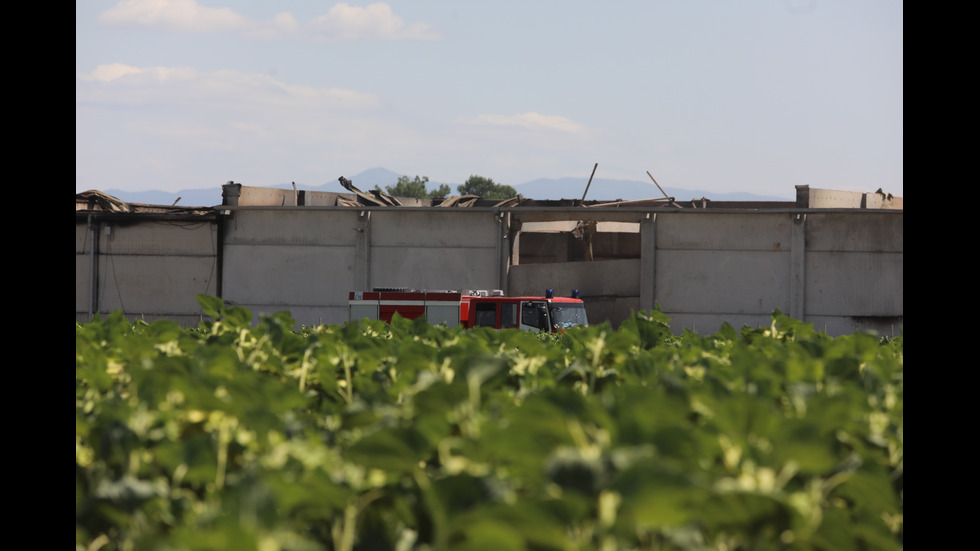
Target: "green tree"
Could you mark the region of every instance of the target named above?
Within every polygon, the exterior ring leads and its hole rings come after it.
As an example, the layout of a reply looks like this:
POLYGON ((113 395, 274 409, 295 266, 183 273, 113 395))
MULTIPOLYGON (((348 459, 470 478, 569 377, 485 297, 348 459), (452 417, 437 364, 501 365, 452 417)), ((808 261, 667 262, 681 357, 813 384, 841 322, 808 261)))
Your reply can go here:
POLYGON ((458 191, 461 195, 476 195, 486 199, 505 199, 517 196, 517 191, 511 186, 494 183, 492 179, 487 178, 475 175, 471 175, 465 183, 457 187, 458 191))
MULTIPOLYGON (((451 188, 447 185, 443 184, 431 192, 426 190, 426 185, 429 180, 428 176, 420 178, 417 174, 413 182, 408 176, 400 176, 395 186, 386 186, 385 191, 390 195, 398 197, 409 197, 423 199, 445 198, 451 192, 451 188)), ((376 189, 381 190, 376 185, 376 189)))

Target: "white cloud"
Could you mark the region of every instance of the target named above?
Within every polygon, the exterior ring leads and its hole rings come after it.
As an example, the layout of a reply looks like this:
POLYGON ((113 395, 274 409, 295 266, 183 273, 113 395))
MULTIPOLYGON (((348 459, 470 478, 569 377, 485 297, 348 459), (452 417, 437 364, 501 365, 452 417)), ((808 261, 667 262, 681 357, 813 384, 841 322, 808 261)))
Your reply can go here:
POLYGON ((194 0, 123 0, 99 16, 99 23, 110 26, 131 27, 146 27, 174 31, 211 32, 246 29, 252 25, 246 17, 228 8, 216 8, 201 6, 194 0))
POLYGON ((100 65, 90 74, 80 74, 79 77, 84 80, 93 80, 103 82, 108 82, 129 75, 140 74, 143 70, 139 68, 119 63, 105 65, 100 65))
POLYGON ((188 107, 199 105, 209 109, 255 111, 279 107, 291 110, 352 109, 358 110, 378 108, 379 101, 376 95, 340 88, 324 88, 287 84, 266 75, 246 73, 228 70, 206 73, 186 68, 156 67, 136 67, 117 63, 98 66, 92 73, 79 75, 80 84, 77 89, 77 103, 170 105, 188 107), (84 84, 97 81, 99 86, 84 84))
POLYGON ((248 39, 266 42, 279 40, 287 36, 300 36, 303 31, 303 26, 290 12, 282 12, 277 14, 269 21, 265 23, 255 23, 241 34, 248 39))
POLYGON ((273 26, 278 30, 285 32, 297 32, 300 28, 300 24, 296 18, 289 12, 283 12, 274 16, 272 20, 273 26))
POLYGON ((395 40, 401 39, 420 40, 434 40, 439 38, 439 34, 426 23, 406 24, 400 16, 395 15, 387 4, 381 3, 370 4, 366 7, 358 7, 341 3, 332 7, 326 15, 316 18, 312 23, 312 28, 315 33, 329 40, 355 40, 372 39, 395 40))
POLYGON ((428 23, 406 24, 402 18, 394 14, 390 6, 384 3, 374 3, 362 8, 344 3, 336 4, 324 15, 305 25, 288 12, 280 12, 268 21, 251 20, 229 8, 217 8, 202 6, 195 0, 123 0, 99 16, 99 23, 107 26, 148 28, 181 32, 207 32, 240 31, 246 38, 266 41, 279 39, 287 35, 302 36, 305 31, 311 32, 314 37, 331 41, 374 40, 434 40, 441 37, 428 23))
POLYGON ((515 126, 530 129, 545 129, 574 134, 584 133, 587 129, 582 125, 562 116, 552 115, 546 115, 534 112, 523 113, 523 114, 507 116, 503 115, 480 115, 474 120, 462 121, 471 124, 497 126, 515 126))

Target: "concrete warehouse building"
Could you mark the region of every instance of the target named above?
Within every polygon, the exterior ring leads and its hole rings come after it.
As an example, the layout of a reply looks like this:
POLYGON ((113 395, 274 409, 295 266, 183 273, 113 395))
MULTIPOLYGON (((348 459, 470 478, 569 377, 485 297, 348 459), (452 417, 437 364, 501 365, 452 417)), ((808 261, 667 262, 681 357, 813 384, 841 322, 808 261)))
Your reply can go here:
POLYGON ((470 196, 433 200, 406 199, 360 190, 341 177, 348 194, 249 187, 230 182, 224 186, 222 206, 192 208, 129 204, 94 190, 76 195, 76 321, 121 309, 129 319, 173 319, 188 327, 203 319, 195 295, 209 294, 250 309, 256 315, 288 310, 302 326, 347 322, 348 291, 387 287, 431 289, 503 289, 507 295, 541 295, 546 288, 565 296, 577 288, 586 302, 591 323, 609 322, 615 327, 635 311, 659 308, 672 319, 671 329, 713 333, 725 322, 735 327, 769 325, 774 309, 835 335, 870 329, 884 335, 899 335, 903 325, 903 199, 883 192, 860 193, 797 187, 796 202, 714 202, 704 198, 685 202, 668 197, 637 201, 537 201, 519 197, 497 202, 470 196))

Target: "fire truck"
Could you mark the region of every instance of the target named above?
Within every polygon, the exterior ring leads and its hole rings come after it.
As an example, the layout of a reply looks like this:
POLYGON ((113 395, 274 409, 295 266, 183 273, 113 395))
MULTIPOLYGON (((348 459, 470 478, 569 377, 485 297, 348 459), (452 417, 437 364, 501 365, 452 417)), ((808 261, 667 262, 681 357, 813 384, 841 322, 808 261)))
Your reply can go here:
POLYGON ((377 288, 372 291, 349 292, 349 320, 356 321, 365 319, 391 321, 395 313, 406 319, 416 319, 423 316, 431 324, 445 324, 449 327, 463 326, 469 328, 480 326, 498 329, 513 328, 541 332, 561 332, 566 328, 574 326, 588 326, 585 306, 576 289, 570 297, 556 297, 550 289, 542 296, 505 296, 501 290, 426 290, 391 288, 377 288))

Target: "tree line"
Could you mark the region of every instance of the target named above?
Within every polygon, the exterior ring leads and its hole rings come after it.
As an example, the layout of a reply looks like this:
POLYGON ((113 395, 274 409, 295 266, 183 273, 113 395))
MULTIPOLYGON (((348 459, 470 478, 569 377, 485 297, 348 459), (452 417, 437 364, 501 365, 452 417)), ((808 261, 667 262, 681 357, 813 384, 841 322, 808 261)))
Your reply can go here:
MULTIPOLYGON (((385 193, 399 197, 409 197, 423 199, 435 199, 444 198, 450 195, 451 189, 449 185, 441 184, 435 189, 427 191, 426 186, 430 178, 416 175, 413 181, 407 175, 400 177, 395 185, 385 187, 385 193)), ((512 186, 495 183, 492 179, 472 174, 465 183, 457 186, 458 195, 475 195, 485 199, 505 199, 517 196, 516 190, 512 186)), ((376 191, 381 191, 380 186, 375 186, 376 191)))

